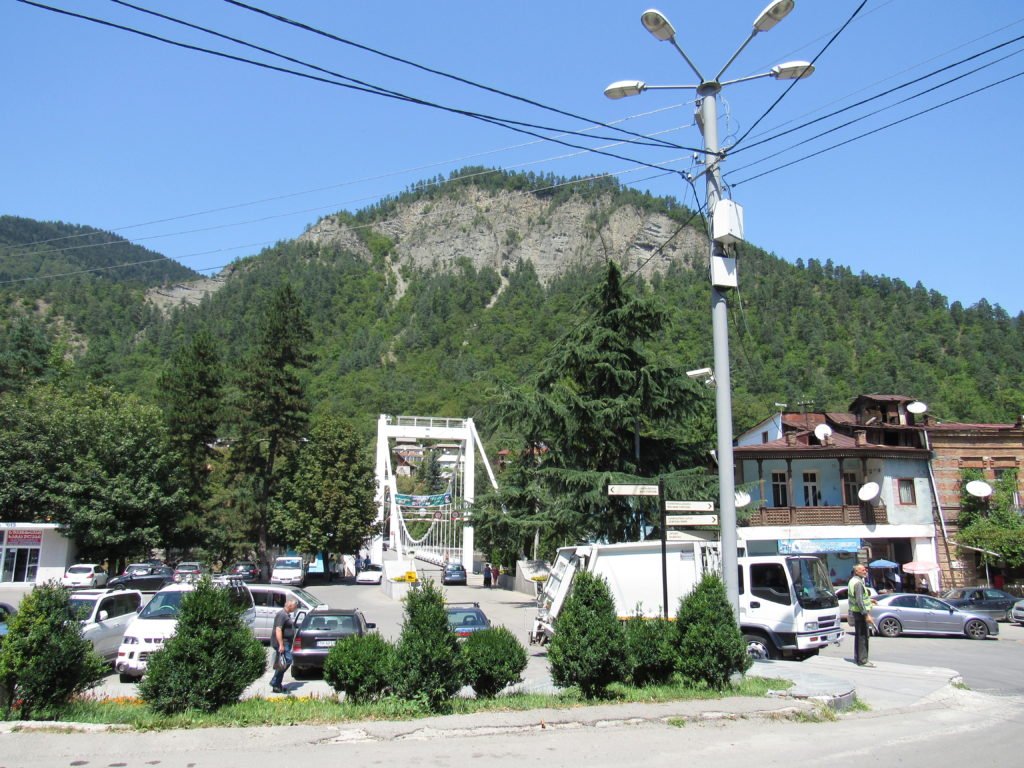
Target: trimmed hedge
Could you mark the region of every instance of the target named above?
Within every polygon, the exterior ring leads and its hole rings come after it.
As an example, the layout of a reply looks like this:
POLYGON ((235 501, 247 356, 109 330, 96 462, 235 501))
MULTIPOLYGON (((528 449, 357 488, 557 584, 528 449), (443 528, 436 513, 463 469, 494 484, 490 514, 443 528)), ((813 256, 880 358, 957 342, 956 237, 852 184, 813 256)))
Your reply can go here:
POLYGON ((376 633, 359 636, 351 636, 338 643, 330 650, 324 663, 324 680, 336 690, 346 694, 346 699, 353 702, 374 701, 386 692, 394 671, 395 659, 395 647, 376 633))
POLYGON ((679 654, 676 642, 676 630, 672 623, 662 618, 647 619, 637 616, 625 623, 624 627, 629 668, 629 681, 635 686, 657 685, 669 682, 675 674, 679 659, 679 654))
POLYGON ((732 608, 728 600, 724 582, 717 574, 709 573, 704 576, 692 593, 681 599, 677 616, 676 629, 680 656, 679 669, 686 680, 692 683, 705 685, 716 690, 728 688, 732 674, 745 672, 752 663, 732 608))
POLYGON ((463 676, 460 653, 456 637, 449 627, 442 592, 430 581, 424 581, 421 586, 408 592, 405 598, 405 617, 395 653, 394 691, 399 697, 420 702, 430 710, 437 711, 447 707, 451 698, 461 688, 463 676))
POLYGON ((496 627, 471 633, 462 645, 462 651, 465 673, 465 682, 473 688, 478 697, 493 697, 506 687, 521 680, 521 675, 527 664, 527 654, 524 648, 511 631, 504 627, 496 627))

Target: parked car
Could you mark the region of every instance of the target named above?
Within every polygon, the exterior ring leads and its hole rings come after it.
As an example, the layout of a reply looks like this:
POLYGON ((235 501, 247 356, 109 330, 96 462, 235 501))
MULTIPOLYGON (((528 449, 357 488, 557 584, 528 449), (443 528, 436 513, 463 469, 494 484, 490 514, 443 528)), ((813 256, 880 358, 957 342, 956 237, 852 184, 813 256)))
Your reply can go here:
POLYGON ((70 588, 94 588, 106 586, 108 579, 108 573, 98 564, 76 564, 68 567, 61 580, 62 586, 70 588))
MULTIPOLYGON (((841 620, 848 620, 848 586, 835 587, 834 591, 839 603, 838 607, 841 620)), ((876 589, 871 586, 867 587, 870 597, 877 599, 878 593, 876 589)))
POLYGON ((1011 612, 1014 604, 1021 599, 996 588, 977 586, 979 587, 964 587, 951 589, 943 594, 942 598, 952 605, 974 613, 985 615, 997 620, 1012 621, 1011 612))
POLYGON ((1010 620, 1018 624, 1024 625, 1024 600, 1018 600, 1011 609, 1010 620))
POLYGON ((175 568, 173 572, 173 581, 178 583, 183 582, 193 581, 198 579, 210 570, 204 565, 198 562, 189 561, 179 563, 175 568))
MULTIPOLYGON (((121 682, 135 682, 144 675, 149 656, 162 648, 165 641, 173 635, 176 629, 181 603, 184 596, 195 589, 195 583, 183 582, 169 585, 160 590, 129 625, 118 650, 115 665, 121 682)), ((243 613, 244 622, 252 629, 255 624, 255 608, 252 595, 246 585, 238 580, 217 580, 218 584, 230 592, 231 599, 243 613)))
POLYGON ((450 563, 445 565, 442 574, 441 581, 443 585, 458 584, 467 585, 467 571, 461 563, 450 563))
POLYGON ((239 578, 246 582, 258 582, 261 577, 261 568, 257 563, 250 561, 242 561, 232 564, 226 571, 227 575, 239 578))
POLYGON ((0 637, 5 636, 8 632, 8 622, 17 612, 13 606, 5 603, 0 603, 0 637))
POLYGON ((73 614, 81 621, 83 637, 90 641, 95 652, 110 663, 115 660, 125 632, 142 607, 142 593, 136 590, 114 590, 98 589, 78 591, 70 596, 70 603, 73 614))
POLYGON ((147 563, 136 563, 128 566, 122 575, 109 580, 106 586, 110 589, 134 589, 144 592, 155 592, 173 582, 173 569, 164 565, 157 566, 147 563))
POLYGON ((299 611, 306 612, 325 610, 330 607, 310 593, 301 588, 282 585, 260 584, 250 584, 249 589, 253 597, 256 612, 254 630, 256 637, 263 642, 269 643, 272 635, 274 619, 289 598, 297 600, 299 611))
POLYGON ((874 621, 874 628, 877 633, 886 637, 894 637, 904 634, 945 634, 965 636, 972 639, 981 639, 998 635, 998 626, 995 620, 988 616, 960 609, 943 600, 925 595, 895 593, 879 596, 871 614, 874 621))
POLYGON ((316 672, 322 673, 324 662, 330 650, 339 641, 354 635, 363 635, 377 627, 375 623, 367 622, 361 611, 357 609, 328 609, 315 611, 306 614, 295 635, 292 648, 293 659, 292 676, 298 679, 316 672))
POLYGON ((469 603, 447 603, 445 607, 449 628, 460 638, 464 639, 474 632, 490 628, 492 624, 476 602, 469 603))
POLYGON ((357 584, 381 584, 383 576, 383 568, 381 564, 371 564, 363 566, 356 576, 355 580, 357 584))
POLYGON ((301 587, 305 585, 305 570, 303 560, 300 556, 283 556, 276 558, 271 574, 270 583, 290 585, 301 587))

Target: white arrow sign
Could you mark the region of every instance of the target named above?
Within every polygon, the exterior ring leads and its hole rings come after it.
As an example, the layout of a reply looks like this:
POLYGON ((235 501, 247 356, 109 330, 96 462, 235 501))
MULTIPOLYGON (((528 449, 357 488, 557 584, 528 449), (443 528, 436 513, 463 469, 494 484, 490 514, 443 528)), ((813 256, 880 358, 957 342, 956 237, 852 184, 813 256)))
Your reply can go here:
POLYGON ((671 526, 687 526, 718 525, 718 515, 666 515, 666 525, 671 526))
POLYGON ((714 502, 710 501, 665 501, 665 507, 666 511, 675 512, 714 512, 714 502))
POLYGON ((608 494, 615 496, 659 496, 659 485, 616 485, 608 484, 608 494))

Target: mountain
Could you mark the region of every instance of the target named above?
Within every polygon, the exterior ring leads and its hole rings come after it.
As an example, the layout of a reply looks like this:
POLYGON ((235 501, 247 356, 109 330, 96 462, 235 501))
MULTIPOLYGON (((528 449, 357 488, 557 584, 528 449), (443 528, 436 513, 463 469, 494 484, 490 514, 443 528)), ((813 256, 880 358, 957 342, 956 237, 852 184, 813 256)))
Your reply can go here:
MULTIPOLYGON (((483 427, 497 387, 526 380, 588 305, 580 303, 603 276, 606 259, 617 260, 628 283, 657 297, 671 313, 672 327, 654 346, 665 358, 694 369, 711 364, 711 328, 703 221, 672 199, 650 197, 607 180, 576 180, 466 168, 447 179, 431 179, 355 214, 339 213, 320 220, 299 237, 237 262, 211 282, 183 269, 129 282, 94 276, 4 285, 8 321, 44 284, 56 301, 44 310, 37 297, 33 315, 49 318, 48 333, 73 332, 81 341, 75 372, 153 398, 156 375, 177 343, 203 327, 213 330, 230 368, 247 352, 273 287, 287 279, 303 298, 315 336, 316 363, 307 382, 316 408, 351 415, 369 432, 380 412, 477 418, 483 427), (128 308, 104 326, 84 310, 105 302, 128 308), (77 300, 83 290, 93 301, 77 300)), ((736 427, 741 430, 775 410, 775 401, 820 410, 844 410, 860 392, 897 392, 925 400, 937 418, 1008 422, 1024 411, 1024 320, 984 301, 968 309, 923 286, 854 272, 806 253, 793 265, 748 244, 738 252, 741 290, 732 295, 730 323, 736 427)), ((0 235, 3 250, 18 246, 0 235)), ((0 249, 0 268, 10 262, 0 249)))

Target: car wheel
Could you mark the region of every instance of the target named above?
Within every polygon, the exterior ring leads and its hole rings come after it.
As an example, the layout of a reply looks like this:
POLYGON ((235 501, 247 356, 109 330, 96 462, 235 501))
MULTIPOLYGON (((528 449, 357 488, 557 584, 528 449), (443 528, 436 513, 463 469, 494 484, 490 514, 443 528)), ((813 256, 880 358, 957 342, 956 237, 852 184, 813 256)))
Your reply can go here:
POLYGON ((141 679, 132 675, 124 673, 119 673, 119 681, 122 683, 136 683, 141 679))
POLYGON ((759 634, 751 633, 749 634, 744 634, 743 639, 746 645, 747 653, 752 659, 762 661, 775 659, 779 656, 777 650, 772 642, 764 636, 759 634))
POLYGON ((1004 618, 1005 621, 1012 624, 1013 623, 1012 612, 1012 608, 1008 608, 1006 612, 1004 618))
POLYGON ((971 639, 980 640, 987 638, 988 634, 988 628, 983 621, 976 619, 972 619, 965 624, 964 631, 967 637, 971 639))
POLYGON ((901 623, 896 619, 892 617, 885 617, 878 623, 878 631, 880 635, 890 638, 898 637, 902 631, 901 623))

